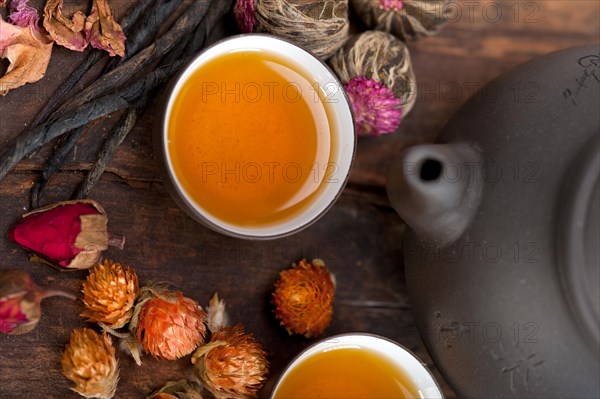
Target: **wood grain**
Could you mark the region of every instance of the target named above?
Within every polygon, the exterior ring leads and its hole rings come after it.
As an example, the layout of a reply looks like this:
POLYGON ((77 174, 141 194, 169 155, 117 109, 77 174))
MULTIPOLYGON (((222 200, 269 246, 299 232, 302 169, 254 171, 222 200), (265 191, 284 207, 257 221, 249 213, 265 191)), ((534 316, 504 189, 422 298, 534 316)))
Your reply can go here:
MULTIPOLYGON (((233 321, 241 322, 265 345, 273 365, 270 382, 260 395, 267 397, 270 385, 288 361, 314 340, 289 336, 273 317, 269 294, 280 270, 299 258, 321 257, 328 263, 338 282, 334 319, 326 334, 363 330, 392 338, 411 349, 432 368, 448 398, 455 397, 433 365, 415 327, 406 295, 402 253, 403 223, 389 206, 384 190, 388 165, 404 148, 415 143, 434 140, 441 127, 475 90, 505 71, 537 55, 572 46, 597 42, 600 31, 600 3, 594 0, 498 1, 454 2, 462 13, 437 36, 409 45, 420 91, 416 106, 395 134, 380 138, 360 140, 350 182, 342 197, 325 217, 306 230, 289 238, 266 242, 253 242, 228 238, 212 232, 193 222, 173 202, 162 185, 153 159, 150 133, 156 108, 147 109, 90 195, 106 207, 111 230, 128 238, 124 251, 107 250, 106 257, 132 265, 142 281, 169 281, 205 306, 215 289, 227 301, 233 321), (499 7, 503 15, 496 20, 492 12, 499 7)), ((68 340, 71 329, 86 325, 79 315, 81 303, 53 297, 43 303, 44 314, 36 331, 24 336, 0 336, 0 398, 77 398, 61 374, 59 357, 68 340)), ((86 272, 60 273, 28 261, 25 252, 7 240, 5 232, 27 208, 29 191, 52 147, 48 146, 30 158, 22 161, 0 184, 0 269, 27 269, 41 286, 54 281, 77 291, 86 272)), ((80 62, 81 54, 55 48, 47 76, 39 83, 25 86, 0 99, 0 147, 24 128, 64 78, 80 62)), ((120 115, 116 114, 89 128, 61 173, 52 180, 41 203, 49 203, 69 197, 91 165, 95 151, 120 115)), ((121 380, 116 398, 143 398, 166 381, 184 376, 190 359, 164 363, 145 356, 142 368, 120 353, 121 380)), ((119 16, 132 4, 126 1, 113 2, 119 16)))

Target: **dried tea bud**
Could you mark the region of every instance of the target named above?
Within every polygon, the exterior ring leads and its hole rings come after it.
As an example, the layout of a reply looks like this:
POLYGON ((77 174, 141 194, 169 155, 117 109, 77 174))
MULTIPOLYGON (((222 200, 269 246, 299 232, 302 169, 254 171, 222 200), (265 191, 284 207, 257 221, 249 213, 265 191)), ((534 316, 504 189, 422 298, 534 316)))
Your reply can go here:
POLYGON ((408 49, 405 44, 390 34, 376 31, 369 31, 361 34, 352 36, 344 46, 336 52, 329 62, 343 84, 353 109, 356 129, 359 136, 374 136, 394 132, 398 127, 402 118, 409 113, 416 101, 417 95, 417 87, 408 49))
POLYGON ((69 343, 63 353, 61 361, 64 375, 76 385, 71 389, 87 398, 94 398, 109 399, 114 396, 119 378, 119 370, 114 348, 110 338, 105 332, 101 335, 90 329, 85 328, 72 331, 69 343))
POLYGON ((265 32, 288 40, 312 52, 320 58, 327 59, 339 48, 343 45, 347 38, 349 29, 348 10, 348 0, 237 0, 234 11, 238 25, 243 33, 258 32, 265 32))
POLYGON ((92 268, 82 288, 84 309, 80 316, 87 318, 91 322, 100 323, 114 329, 122 328, 133 317, 133 308, 139 289, 137 276, 133 270, 127 266, 107 260, 92 268))
POLYGON ((0 271, 0 333, 17 335, 26 333, 31 331, 36 327, 41 315, 41 308, 40 304, 43 299, 54 296, 62 296, 72 299, 76 299, 75 295, 61 288, 41 288, 35 284, 28 273, 18 270, 9 270, 7 271, 0 271))
POLYGON ((194 374, 202 383, 217 399, 236 398, 255 398, 259 389, 264 385, 269 368, 269 363, 266 358, 266 354, 259 342, 254 339, 251 334, 245 334, 243 325, 239 324, 232 327, 225 327, 214 333, 208 343, 199 347, 192 356, 193 370, 194 374))
POLYGON ((121 237, 110 237, 107 228, 107 217, 105 211, 97 202, 90 200, 77 200, 61 202, 26 213, 23 217, 9 232, 10 239, 37 255, 33 260, 41 260, 57 266, 62 269, 86 269, 96 265, 102 253, 111 244, 122 248, 124 241, 121 237))
POLYGON ((180 291, 171 291, 150 286, 142 289, 134 311, 134 316, 129 325, 130 331, 134 334, 144 350, 155 357, 170 360, 174 360, 190 353, 203 343, 206 335, 206 312, 193 300, 184 296, 180 291))
POLYGON ((410 41, 435 34, 441 29, 448 19, 451 10, 448 6, 451 0, 351 0, 351 4, 358 15, 369 29, 373 29, 390 33, 404 41, 410 41))
POLYGON ((278 280, 275 285, 272 301, 275 306, 275 315, 290 334, 301 334, 308 338, 322 334, 330 323, 333 312, 333 302, 335 290, 335 281, 333 276, 328 270, 324 262, 319 259, 314 259, 311 263, 304 259, 290 269, 282 271, 278 280))
POLYGON ((202 399, 202 395, 196 390, 185 380, 180 380, 176 382, 169 382, 163 387, 146 398, 147 399, 202 399))

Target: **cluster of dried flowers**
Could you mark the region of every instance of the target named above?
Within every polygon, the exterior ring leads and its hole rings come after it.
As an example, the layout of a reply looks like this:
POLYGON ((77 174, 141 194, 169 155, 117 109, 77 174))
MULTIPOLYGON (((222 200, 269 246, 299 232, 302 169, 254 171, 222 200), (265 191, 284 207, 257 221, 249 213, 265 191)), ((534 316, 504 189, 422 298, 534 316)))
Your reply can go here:
POLYGON ((224 303, 216 293, 210 302, 206 313, 195 300, 184 296, 182 292, 170 290, 163 285, 151 284, 139 289, 137 275, 130 267, 107 260, 92 268, 82 288, 84 310, 81 315, 91 322, 97 323, 105 331, 101 336, 88 328, 74 333, 63 355, 63 374, 75 383, 74 390, 85 397, 112 398, 119 378, 118 365, 109 335, 117 336, 121 341, 121 347, 132 355, 137 364, 141 366, 141 353, 144 352, 160 359, 173 360, 192 354, 192 381, 170 382, 149 398, 191 398, 200 397, 200 386, 209 391, 217 398, 253 398, 265 382, 269 366, 265 352, 259 342, 250 334, 245 333, 243 325, 228 326, 224 303))
MULTIPOLYGON (((91 268, 81 290, 84 309, 81 314, 88 322, 95 323, 103 330, 102 335, 89 328, 74 330, 69 343, 62 356, 63 374, 75 384, 73 390, 88 398, 113 398, 119 379, 119 366, 111 335, 120 340, 120 345, 140 366, 142 352, 164 360, 174 360, 191 354, 191 379, 169 383, 148 397, 160 399, 196 399, 201 397, 201 389, 205 389, 218 399, 233 398, 254 398, 265 382, 269 367, 266 353, 258 341, 250 334, 245 333, 243 324, 230 326, 224 303, 216 293, 210 301, 206 311, 194 300, 184 296, 181 291, 171 290, 164 284, 148 284, 141 288, 135 271, 126 265, 108 260, 97 263, 109 242, 106 213, 99 203, 88 200, 62 202, 27 213, 9 232, 10 238, 34 254, 34 259, 63 270, 91 268)), ((332 321, 335 279, 321 259, 310 261, 302 260, 280 274, 272 296, 275 315, 290 334, 298 334, 310 337, 321 335, 332 321)), ((0 333, 21 334, 33 330, 41 317, 40 302, 46 297, 58 295, 76 299, 75 295, 61 288, 37 286, 25 271, 0 271, 0 333)))
POLYGON ((123 57, 125 50, 125 36, 119 24, 115 22, 112 9, 106 0, 93 0, 91 12, 87 18, 80 10, 70 19, 65 17, 62 13, 62 0, 48 0, 44 8, 43 28, 39 26, 39 19, 38 11, 27 4, 29 0, 11 0, 9 4, 9 13, 7 22, 0 17, 0 58, 8 59, 10 64, 5 75, 0 78, 0 95, 5 95, 8 91, 29 83, 36 82, 44 76, 52 53, 53 42, 74 50, 81 51, 89 44, 93 47, 105 50, 112 56, 118 55, 123 57))
POLYGON ((293 42, 311 51, 323 60, 328 60, 344 86, 352 106, 355 119, 356 132, 360 136, 376 136, 397 131, 402 118, 409 113, 416 100, 416 81, 405 42, 414 41, 438 33, 449 18, 450 0, 349 0, 338 1, 322 0, 237 0, 233 11, 241 32, 267 32, 293 42), (350 36, 349 32, 357 29, 352 29, 349 14, 350 5, 369 31, 350 36))

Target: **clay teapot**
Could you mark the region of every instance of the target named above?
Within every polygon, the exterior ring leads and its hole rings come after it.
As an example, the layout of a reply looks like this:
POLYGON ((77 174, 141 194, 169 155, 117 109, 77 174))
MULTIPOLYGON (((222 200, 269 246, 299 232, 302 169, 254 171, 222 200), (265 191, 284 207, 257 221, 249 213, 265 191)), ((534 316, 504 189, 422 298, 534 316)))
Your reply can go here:
POLYGON ((600 239, 600 47, 588 46, 553 53, 522 65, 481 89, 453 118, 444 129, 436 144, 420 145, 407 149, 391 167, 388 183, 388 193, 393 206, 408 225, 404 243, 408 292, 418 328, 437 366, 460 397, 481 398, 600 397, 600 239))

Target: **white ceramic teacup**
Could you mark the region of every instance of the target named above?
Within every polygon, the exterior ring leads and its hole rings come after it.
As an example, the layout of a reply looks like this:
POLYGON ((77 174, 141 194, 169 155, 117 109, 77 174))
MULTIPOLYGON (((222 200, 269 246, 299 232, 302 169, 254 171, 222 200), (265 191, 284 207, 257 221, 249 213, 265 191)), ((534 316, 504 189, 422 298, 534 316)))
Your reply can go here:
POLYGON ((171 86, 162 117, 155 129, 154 144, 156 157, 163 173, 163 180, 169 192, 178 205, 195 220, 218 232, 235 237, 254 239, 270 239, 290 235, 306 227, 321 217, 334 203, 344 188, 354 156, 356 141, 351 107, 341 84, 335 75, 324 63, 307 51, 287 41, 269 35, 257 34, 235 36, 219 42, 201 53, 185 67, 171 86), (208 212, 186 191, 175 172, 168 148, 168 136, 169 120, 175 99, 185 83, 197 70, 207 63, 227 54, 243 51, 266 51, 284 59, 292 68, 296 67, 306 73, 318 86, 327 100, 329 122, 332 129, 332 139, 336 144, 330 154, 329 163, 336 165, 335 178, 323 183, 314 197, 302 211, 278 222, 263 226, 243 226, 221 220, 208 212))
POLYGON ((299 365, 318 354, 336 349, 351 348, 367 349, 379 355, 395 366, 405 376, 409 378, 418 394, 418 398, 435 399, 443 399, 442 392, 428 369, 416 356, 403 346, 391 340, 377 335, 366 333, 347 333, 330 337, 318 342, 304 350, 289 364, 276 383, 271 393, 271 399, 277 396, 278 387, 285 382, 286 377, 299 365))

